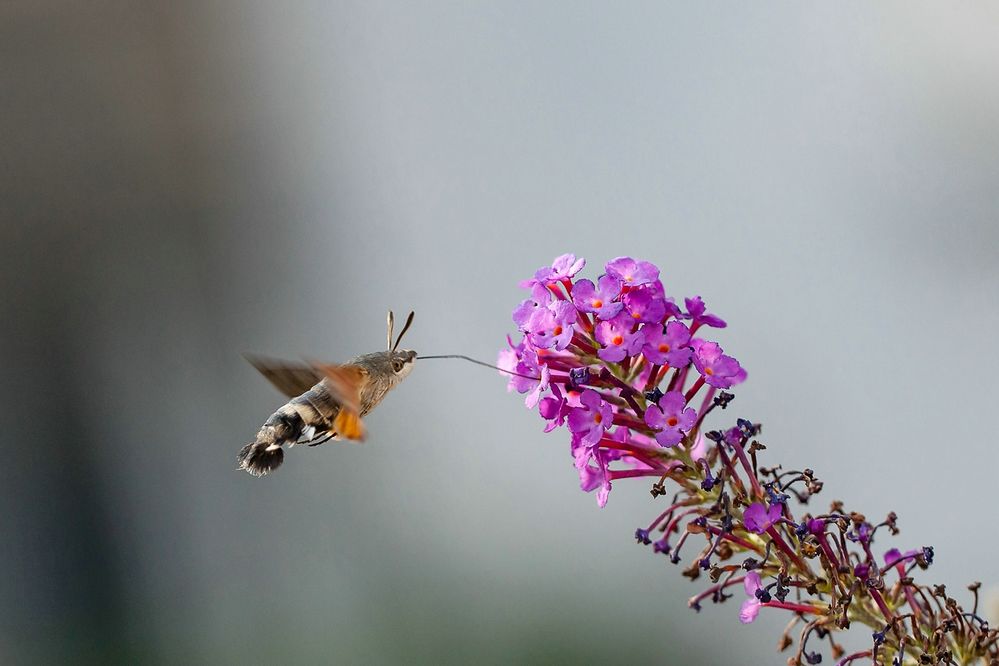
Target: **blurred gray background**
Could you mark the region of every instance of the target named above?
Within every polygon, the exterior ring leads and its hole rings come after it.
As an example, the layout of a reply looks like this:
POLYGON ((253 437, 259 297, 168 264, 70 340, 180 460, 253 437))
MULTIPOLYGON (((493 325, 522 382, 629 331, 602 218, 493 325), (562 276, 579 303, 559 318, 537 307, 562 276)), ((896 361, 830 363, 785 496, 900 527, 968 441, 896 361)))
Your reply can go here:
POLYGON ((235 454, 282 399, 239 355, 244 351, 335 360, 381 348, 386 308, 418 313, 407 344, 423 353, 464 353, 491 361, 509 329, 519 281, 563 251, 585 256, 593 278, 608 258, 630 253, 659 263, 669 293, 702 296, 730 325, 720 340, 750 371, 733 413, 764 422, 768 462, 813 467, 827 483, 822 503, 840 497, 872 517, 900 513, 899 548, 934 544, 938 560, 928 576, 958 589, 971 580, 999 583, 995 442, 999 255, 999 8, 993 4, 839 3, 834 6, 604 3, 32 2, 0 5, 0 332, 3 463, 0 467, 0 663, 45 663, 784 663, 773 649, 785 617, 764 613, 752 627, 738 624, 736 602, 691 613, 684 602, 702 587, 633 542, 632 532, 658 512, 645 483, 618 482, 605 510, 579 491, 564 432, 549 435, 496 374, 459 362, 422 363, 369 419, 369 442, 292 451, 279 473, 259 481, 235 470, 235 454))

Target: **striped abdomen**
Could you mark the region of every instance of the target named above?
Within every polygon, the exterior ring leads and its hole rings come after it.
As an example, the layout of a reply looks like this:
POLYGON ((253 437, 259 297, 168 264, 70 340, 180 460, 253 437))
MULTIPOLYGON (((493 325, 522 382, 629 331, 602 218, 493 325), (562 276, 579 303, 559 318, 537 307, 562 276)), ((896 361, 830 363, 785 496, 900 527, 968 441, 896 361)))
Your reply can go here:
POLYGON ((284 455, 282 448, 285 444, 292 445, 301 439, 304 431, 310 427, 318 434, 328 433, 340 408, 339 404, 331 395, 324 382, 321 381, 304 393, 292 399, 272 414, 258 431, 255 441, 245 446, 239 453, 238 460, 241 468, 256 476, 262 476, 282 465, 284 455))

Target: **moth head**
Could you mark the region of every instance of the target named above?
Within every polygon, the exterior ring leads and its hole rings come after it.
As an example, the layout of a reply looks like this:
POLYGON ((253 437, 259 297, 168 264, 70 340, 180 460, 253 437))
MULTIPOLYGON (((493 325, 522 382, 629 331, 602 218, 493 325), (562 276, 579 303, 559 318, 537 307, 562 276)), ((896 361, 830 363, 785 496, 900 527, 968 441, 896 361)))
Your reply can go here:
POLYGON ((412 350, 394 350, 389 353, 389 357, 391 369, 398 381, 405 377, 411 372, 417 357, 417 352, 412 350))

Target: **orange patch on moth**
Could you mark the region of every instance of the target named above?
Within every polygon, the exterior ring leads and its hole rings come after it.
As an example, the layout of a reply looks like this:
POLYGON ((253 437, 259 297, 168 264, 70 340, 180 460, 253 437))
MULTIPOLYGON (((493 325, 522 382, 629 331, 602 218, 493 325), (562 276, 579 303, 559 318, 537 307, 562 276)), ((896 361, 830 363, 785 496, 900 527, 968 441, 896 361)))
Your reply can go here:
POLYGON ((334 420, 334 429, 340 436, 347 439, 360 441, 364 439, 365 435, 365 430, 362 422, 359 416, 356 412, 342 408, 334 420))

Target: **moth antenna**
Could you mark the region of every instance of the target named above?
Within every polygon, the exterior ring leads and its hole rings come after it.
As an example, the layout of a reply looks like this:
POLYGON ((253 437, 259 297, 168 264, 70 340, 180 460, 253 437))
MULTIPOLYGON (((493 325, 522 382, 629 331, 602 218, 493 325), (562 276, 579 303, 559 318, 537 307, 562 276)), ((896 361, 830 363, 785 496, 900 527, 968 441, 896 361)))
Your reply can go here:
POLYGON ((405 324, 396 341, 394 346, 391 347, 391 351, 395 351, 398 347, 402 339, 405 334, 409 329, 413 321, 415 313, 414 311, 411 311, 408 316, 406 320, 405 324))
POLYGON ((480 361, 464 355, 435 355, 431 356, 418 356, 417 358, 421 360, 434 359, 462 359, 478 365, 497 370, 501 372, 520 377, 535 380, 540 380, 540 377, 522 374, 480 361))
POLYGON ((394 326, 394 316, 393 311, 389 310, 387 316, 387 350, 392 352, 392 342, 394 326))

